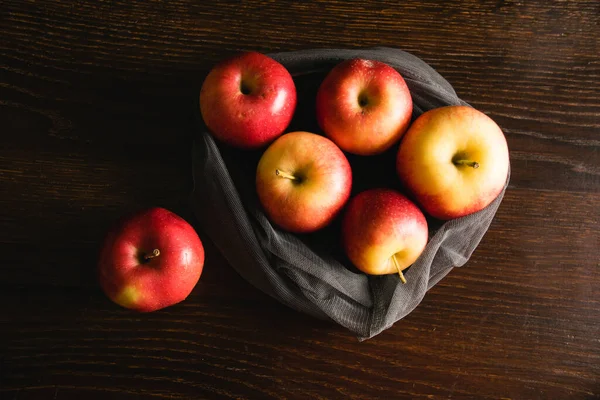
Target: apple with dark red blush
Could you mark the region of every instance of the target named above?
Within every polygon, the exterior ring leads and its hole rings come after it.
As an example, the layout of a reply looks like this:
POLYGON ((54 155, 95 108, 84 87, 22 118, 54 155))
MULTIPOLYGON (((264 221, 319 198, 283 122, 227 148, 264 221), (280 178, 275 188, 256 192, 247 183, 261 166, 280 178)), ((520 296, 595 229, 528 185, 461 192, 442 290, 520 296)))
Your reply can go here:
POLYGON ((382 153, 400 140, 410 123, 412 115, 413 105, 411 94, 401 74, 390 66, 380 61, 361 59, 352 59, 341 62, 330 71, 318 89, 316 101, 316 114, 319 125, 326 135, 343 150, 358 155, 373 155, 382 153))
POLYGON ((290 74, 284 66, 275 60, 263 54, 255 52, 246 52, 218 63, 209 73, 203 83, 200 93, 200 109, 202 117, 212 135, 219 140, 235 147, 246 149, 256 149, 267 145, 283 133, 290 123, 295 110, 297 101, 295 84, 290 74))
POLYGON ((174 213, 163 208, 155 207, 137 212, 121 219, 106 235, 101 251, 98 265, 99 281, 104 292, 112 301, 126 308, 142 312, 150 312, 176 304, 186 299, 198 282, 204 266, 204 249, 201 240, 192 226, 182 218, 174 213))
POLYGON ((383 188, 365 190, 351 199, 346 208, 342 224, 343 245, 346 253, 351 262, 360 270, 367 274, 373 275, 398 274, 402 282, 406 282, 402 271, 412 265, 418 258, 424 250, 428 240, 428 226, 425 216, 417 206, 405 196, 395 190, 383 188))

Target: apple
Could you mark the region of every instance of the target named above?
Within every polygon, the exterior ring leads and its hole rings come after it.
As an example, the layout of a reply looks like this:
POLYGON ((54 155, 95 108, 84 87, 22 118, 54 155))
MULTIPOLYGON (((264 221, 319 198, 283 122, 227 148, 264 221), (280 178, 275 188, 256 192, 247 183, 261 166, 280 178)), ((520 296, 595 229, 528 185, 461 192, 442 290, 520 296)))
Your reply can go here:
POLYGON ((419 208, 405 196, 391 189, 380 188, 363 191, 351 199, 346 208, 342 222, 342 240, 344 249, 349 259, 358 269, 367 274, 374 275, 381 275, 398 273, 402 282, 406 283, 402 271, 414 263, 423 251, 428 241, 428 225, 425 217, 419 208))
POLYGON ((255 149, 265 146, 283 133, 290 123, 296 107, 296 90, 292 77, 285 67, 273 59, 263 54, 255 52, 245 52, 220 63, 211 70, 204 81, 200 93, 200 109, 203 120, 212 134, 218 139, 233 146, 246 149, 255 149))
POLYGON ((456 218, 476 212, 486 207, 499 195, 505 185, 509 168, 509 154, 506 140, 503 133, 497 124, 485 114, 471 107, 465 106, 447 106, 427 111, 414 121, 401 142, 397 156, 397 173, 405 186, 424 210, 433 217, 444 220, 456 218))
POLYGON ((316 112, 318 124, 325 133, 330 138, 343 150, 358 155, 372 155, 382 153, 398 141, 407 129, 411 120, 413 104, 410 92, 402 76, 392 67, 382 62, 362 59, 351 59, 340 63, 331 70, 318 89, 316 101, 316 112))
POLYGON ((326 226, 334 219, 349 198, 352 184, 352 174, 350 164, 341 150, 330 140, 323 136, 307 132, 291 132, 280 137, 269 146, 258 163, 256 175, 256 188, 259 199, 269 219, 274 223, 285 230, 297 233, 313 232, 326 226))
POLYGON ((163 208, 153 207, 135 213, 120 220, 106 235, 99 257, 99 282, 106 295, 114 302, 126 308, 142 312, 150 312, 176 304, 186 299, 200 278, 204 263, 204 249, 201 241, 192 226, 179 216, 163 208))

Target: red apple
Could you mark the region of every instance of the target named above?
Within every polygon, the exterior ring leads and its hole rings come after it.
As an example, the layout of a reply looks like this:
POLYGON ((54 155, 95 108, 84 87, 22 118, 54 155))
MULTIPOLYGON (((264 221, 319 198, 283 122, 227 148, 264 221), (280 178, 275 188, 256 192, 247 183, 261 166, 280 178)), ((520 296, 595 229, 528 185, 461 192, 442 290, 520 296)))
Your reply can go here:
POLYGON ((491 203, 501 192, 506 182, 509 166, 509 155, 506 140, 501 130, 495 122, 483 113, 471 107, 463 106, 447 106, 425 112, 413 123, 401 142, 397 157, 397 172, 402 182, 414 195, 417 201, 427 213, 437 218, 447 220, 467 215, 479 211, 491 203))
POLYGON ((403 283, 406 283, 402 271, 414 263, 423 251, 427 243, 428 237, 428 226, 424 215, 416 205, 403 195, 391 189, 372 189, 360 193, 351 199, 346 209, 342 223, 342 236, 344 249, 349 259, 359 270, 372 275, 380 275, 398 273, 403 283))
POLYGON ((221 62, 210 71, 203 84, 200 93, 200 108, 203 119, 209 129, 216 138, 233 146, 249 149, 265 146, 283 133, 291 121, 296 105, 296 90, 292 77, 285 67, 268 56, 255 52, 247 52, 221 62))
POLYGON ((329 224, 335 217, 349 198, 352 182, 351 167, 343 152, 330 140, 322 136, 307 132, 292 132, 282 136, 270 145, 259 161, 256 176, 256 186, 259 199, 269 219, 282 228, 291 232, 304 233, 318 230, 329 224))
POLYGON ((412 114, 413 104, 409 89, 401 75, 393 68, 383 62, 360 59, 351 59, 343 62, 334 67, 326 77, 318 90, 316 102, 317 119, 321 128, 339 147, 348 152, 360 155, 372 155, 381 153, 398 141, 409 126, 412 114))
POLYGON ((197 283, 202 273, 204 262, 204 249, 201 241, 194 229, 181 217, 163 208, 149 208, 122 219, 107 235, 100 254, 99 265, 99 279, 102 289, 111 300, 124 307, 143 312, 154 311, 180 302, 188 296, 197 283))

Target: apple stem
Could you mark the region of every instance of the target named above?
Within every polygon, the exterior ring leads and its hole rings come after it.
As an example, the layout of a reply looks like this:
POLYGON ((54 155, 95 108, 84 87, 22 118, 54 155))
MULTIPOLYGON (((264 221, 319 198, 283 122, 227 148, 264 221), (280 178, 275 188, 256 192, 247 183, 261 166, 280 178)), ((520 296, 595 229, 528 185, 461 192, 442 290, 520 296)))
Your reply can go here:
POLYGON ((292 180, 296 180, 297 178, 293 175, 283 171, 276 169, 275 173, 278 176, 292 180))
POLYGON ((469 166, 475 169, 479 168, 479 162, 461 159, 460 160, 456 160, 454 163, 457 165, 464 165, 469 166))
POLYGON ((147 261, 151 259, 159 256, 160 254, 160 253, 159 249, 154 249, 151 254, 145 254, 144 256, 144 260, 147 261))
POLYGON ((404 285, 405 284, 407 283, 406 279, 403 274, 401 269, 400 268, 396 259, 395 254, 391 256, 393 257, 392 258, 393 262, 398 272, 400 279, 404 285))

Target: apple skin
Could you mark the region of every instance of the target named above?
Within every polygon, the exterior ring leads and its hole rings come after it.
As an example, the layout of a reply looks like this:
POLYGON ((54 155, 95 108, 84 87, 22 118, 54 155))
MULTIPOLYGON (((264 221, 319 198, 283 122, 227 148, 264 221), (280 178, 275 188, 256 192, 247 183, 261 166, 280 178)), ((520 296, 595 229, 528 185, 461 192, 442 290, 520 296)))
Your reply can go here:
POLYGON ((349 198, 352 184, 352 174, 350 164, 341 150, 330 140, 323 136, 307 132, 291 132, 280 137, 268 147, 258 163, 256 177, 256 188, 259 199, 269 219, 284 230, 297 233, 306 233, 318 230, 326 226, 335 218, 349 198), (287 173, 297 179, 286 178, 287 173))
POLYGON ((290 74, 284 66, 266 55, 255 52, 246 52, 218 63, 210 72, 202 85, 200 93, 200 109, 202 117, 208 128, 215 137, 223 142, 238 148, 251 149, 261 148, 271 142, 283 133, 290 123, 296 107, 297 98, 295 84, 290 74))
POLYGON ((366 190, 353 197, 347 205, 342 222, 342 240, 344 249, 349 259, 358 269, 367 274, 374 275, 381 275, 397 273, 407 268, 415 262, 423 251, 428 241, 428 225, 425 217, 419 208, 405 196, 391 189, 381 189, 366 190), (393 256, 397 259, 394 263, 393 256))
POLYGON ((409 89, 401 75, 393 68, 383 62, 361 59, 351 59, 343 62, 334 67, 325 78, 318 90, 316 101, 316 112, 318 124, 328 137, 332 139, 342 150, 359 155, 374 155, 384 152, 400 139, 410 124, 413 108, 413 104, 409 89))
POLYGON ((185 300, 200 279, 204 263, 204 249, 201 241, 192 226, 179 216, 163 208, 153 207, 122 218, 106 235, 100 254, 98 268, 100 285, 107 296, 114 302, 126 308, 142 312, 152 312, 175 304, 185 300), (156 248, 160 254, 145 261, 144 255, 152 255, 156 248))
POLYGON ((509 154, 506 140, 502 131, 494 121, 482 112, 467 106, 447 106, 427 111, 414 121, 401 142, 397 156, 397 173, 404 186, 409 190, 426 213, 436 218, 444 220, 453 219, 474 213, 486 207, 499 195, 505 185, 509 168, 509 154))

